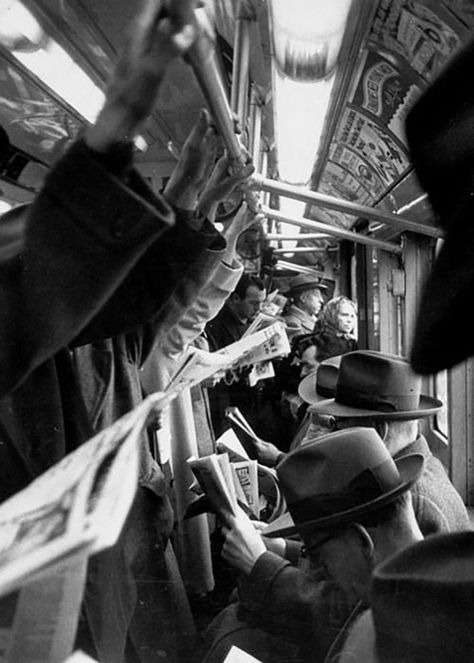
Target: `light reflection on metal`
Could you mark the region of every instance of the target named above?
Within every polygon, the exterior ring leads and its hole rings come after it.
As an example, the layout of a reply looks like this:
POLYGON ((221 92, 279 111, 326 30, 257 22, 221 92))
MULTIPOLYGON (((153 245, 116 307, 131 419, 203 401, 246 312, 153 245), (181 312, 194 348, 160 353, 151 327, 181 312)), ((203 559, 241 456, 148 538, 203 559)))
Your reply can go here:
POLYGON ((399 215, 319 193, 305 188, 291 185, 264 177, 257 174, 254 178, 255 187, 261 190, 287 197, 326 209, 334 210, 365 219, 379 221, 398 228, 424 235, 435 237, 442 237, 444 233, 439 229, 409 220, 399 215))
POLYGON ((273 249, 273 254, 284 254, 305 253, 323 252, 327 249, 324 247, 294 247, 290 249, 278 248, 273 249))
POLYGON ((267 233, 265 236, 267 240, 272 241, 294 241, 313 240, 329 239, 331 236, 326 233, 305 233, 294 235, 287 236, 282 234, 271 234, 267 233))
POLYGON ((230 105, 232 110, 236 115, 243 129, 247 115, 247 99, 249 80, 250 50, 250 36, 251 22, 255 20, 255 16, 245 10, 244 3, 240 0, 237 9, 236 13, 233 56, 232 81, 230 105))
POLYGON ((277 260, 275 267, 278 271, 278 269, 296 272, 306 274, 320 278, 324 278, 324 273, 320 271, 301 265, 283 260, 277 260))
MULTIPOLYGON (((246 157, 240 141, 234 129, 234 118, 215 59, 214 46, 215 38, 212 26, 208 22, 205 12, 201 9, 196 9, 194 13, 197 36, 188 52, 187 56, 190 62, 214 120, 218 131, 224 142, 228 155, 238 168, 245 163, 246 157)), ((252 191, 245 195, 251 211, 257 211, 259 207, 259 197, 256 192, 252 191)))
POLYGON ((352 231, 330 226, 324 223, 303 219, 295 219, 281 214, 277 211, 264 206, 261 211, 265 215, 276 220, 317 231, 323 231, 333 236, 353 242, 363 244, 387 251, 392 253, 401 254, 402 250, 400 246, 392 243, 374 239, 352 231))
POLYGON ((397 214, 402 214, 416 207, 420 204, 426 202, 424 201, 428 201, 428 194, 424 193, 417 198, 404 205, 397 210, 397 214))

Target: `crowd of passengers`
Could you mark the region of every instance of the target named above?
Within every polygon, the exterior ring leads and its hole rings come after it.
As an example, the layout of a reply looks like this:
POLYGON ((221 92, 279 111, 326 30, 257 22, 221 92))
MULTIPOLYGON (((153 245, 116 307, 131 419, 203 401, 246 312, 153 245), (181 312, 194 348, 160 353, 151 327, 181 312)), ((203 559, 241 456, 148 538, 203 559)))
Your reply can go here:
MULTIPOLYGON (((454 145, 444 112, 433 118, 427 110, 450 103, 472 145, 472 130, 464 110, 474 101, 470 87, 451 84, 455 73, 470 70, 474 50, 469 46, 417 103, 406 121, 415 166, 443 224, 451 232, 428 287, 414 360, 360 348, 355 337, 357 311, 354 302, 341 295, 328 299, 323 282, 302 274, 291 279, 283 319, 292 342, 291 356, 275 364, 275 379, 249 386, 247 371, 183 391, 170 405, 166 427, 159 420, 144 433, 140 443, 140 475, 135 499, 117 545, 90 558, 75 646, 101 663, 223 662, 234 645, 263 663, 473 661, 474 541, 466 506, 422 434, 422 425, 444 405, 421 392, 421 378, 411 366, 429 374, 474 354, 467 324, 451 325, 464 316, 473 239, 465 224, 472 206, 468 148, 462 139, 454 145), (273 469, 286 504, 283 515, 265 522, 251 518, 242 510, 224 519, 208 513, 184 520, 191 480, 186 458, 215 452, 215 439, 230 426, 225 409, 236 406, 256 434, 253 441, 256 460, 273 469), (460 335, 444 350, 448 327, 460 335), (445 198, 438 188, 444 177, 450 183, 445 198), (206 597, 209 617, 201 619, 206 597), (469 243, 461 259, 455 251, 469 243), (448 271, 456 263, 455 280, 448 271)), ((133 142, 155 105, 165 73, 174 59, 184 56, 196 37, 179 5, 171 16, 147 2, 120 56, 100 114, 54 166, 34 202, 14 208, 0 220, 0 272, 0 500, 9 498, 70 452, 168 383, 190 345, 216 350, 240 338, 265 301, 265 283, 244 273, 235 248, 240 233, 260 218, 246 197, 254 167, 244 155, 240 166, 228 158, 208 112, 203 109, 182 148, 178 162, 163 191, 152 191, 133 166, 133 142), (243 202, 221 232, 214 223, 217 208, 237 188, 244 193, 243 202)), ((0 611, 9 611, 13 596, 0 598, 0 611)))

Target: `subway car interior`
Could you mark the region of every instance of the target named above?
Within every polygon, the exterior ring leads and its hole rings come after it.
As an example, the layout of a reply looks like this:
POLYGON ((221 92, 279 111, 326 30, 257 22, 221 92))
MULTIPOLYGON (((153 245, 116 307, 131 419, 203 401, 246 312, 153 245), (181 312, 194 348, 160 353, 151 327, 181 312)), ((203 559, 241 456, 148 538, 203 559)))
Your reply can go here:
MULTIPOLYGON (((245 199, 258 219, 239 235, 235 251, 247 274, 263 278, 267 292, 285 293, 296 274, 314 277, 324 286, 326 299, 342 295, 357 303, 357 347, 409 358, 425 283, 444 243, 445 232, 413 164, 406 134, 406 117, 421 95, 473 37, 474 3, 466 0, 160 0, 166 11, 177 5, 191 16, 197 37, 188 52, 170 63, 156 103, 134 141, 134 164, 153 192, 163 191, 202 108, 206 107, 232 163, 242 166, 243 146, 255 169, 245 199)), ((50 174, 72 144, 95 120, 103 103, 114 65, 142 4, 120 0, 0 0, 0 212, 34 200, 50 174)), ((474 505, 474 360, 469 357, 445 370, 422 376, 422 393, 442 401, 443 408, 421 421, 423 435, 468 509, 474 505)), ((226 229, 245 194, 236 191, 217 208, 216 228, 226 229)), ((469 327, 469 301, 465 301, 465 325, 469 327)), ((130 661, 163 659, 130 657, 130 661)), ((201 660, 188 655, 182 661, 201 660)))

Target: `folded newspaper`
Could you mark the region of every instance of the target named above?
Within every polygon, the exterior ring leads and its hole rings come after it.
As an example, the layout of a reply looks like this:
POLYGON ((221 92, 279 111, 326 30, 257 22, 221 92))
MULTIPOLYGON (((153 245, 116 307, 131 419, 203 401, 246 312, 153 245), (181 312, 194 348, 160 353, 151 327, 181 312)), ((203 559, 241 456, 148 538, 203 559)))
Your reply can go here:
POLYGON ((182 389, 192 387, 220 371, 245 367, 267 361, 273 358, 287 355, 291 351, 284 323, 280 321, 276 321, 215 352, 206 352, 197 348, 189 347, 186 356, 165 390, 166 393, 179 393, 182 389))
POLYGON ((217 454, 211 454, 200 458, 190 457, 187 461, 196 478, 199 489, 194 484, 190 489, 204 495, 190 504, 185 515, 186 519, 210 509, 219 515, 225 522, 230 514, 234 516, 237 503, 250 517, 267 522, 271 522, 282 514, 286 506, 279 487, 276 473, 273 469, 260 465, 257 461, 250 458, 232 430, 228 430, 216 441, 217 454))
POLYGON ((19 493, 0 505, 0 663, 61 663, 71 652, 84 586, 88 557, 114 544, 117 540, 134 498, 138 481, 140 434, 151 416, 165 408, 171 400, 169 395, 157 393, 147 398, 142 404, 60 461, 19 493))

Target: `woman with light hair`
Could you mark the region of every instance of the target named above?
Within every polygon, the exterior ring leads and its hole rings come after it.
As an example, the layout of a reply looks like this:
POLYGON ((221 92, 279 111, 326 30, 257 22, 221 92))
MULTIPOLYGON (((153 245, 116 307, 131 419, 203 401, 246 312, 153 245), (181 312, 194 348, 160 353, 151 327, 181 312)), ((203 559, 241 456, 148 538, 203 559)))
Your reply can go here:
POLYGON ((314 335, 318 340, 318 353, 317 358, 319 362, 330 357, 341 355, 358 349, 358 344, 356 336, 357 326, 357 306, 352 300, 345 296, 338 296, 328 301, 322 309, 318 317, 314 330, 314 335))

